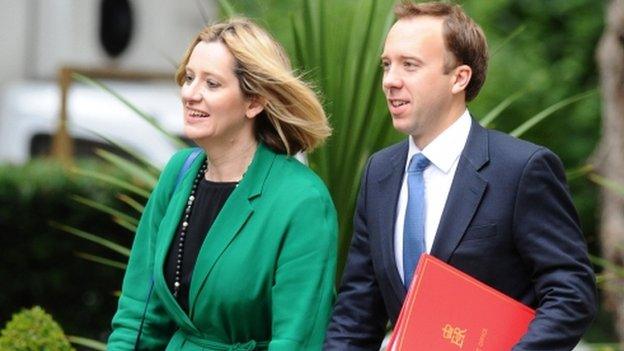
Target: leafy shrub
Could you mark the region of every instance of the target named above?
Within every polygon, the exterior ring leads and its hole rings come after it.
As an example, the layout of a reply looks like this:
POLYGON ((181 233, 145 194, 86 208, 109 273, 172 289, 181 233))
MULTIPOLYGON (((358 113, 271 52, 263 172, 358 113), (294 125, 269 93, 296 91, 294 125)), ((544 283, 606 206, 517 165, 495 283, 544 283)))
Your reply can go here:
POLYGON ((12 318, 0 333, 0 351, 58 351, 73 350, 68 340, 60 326, 40 306, 36 306, 30 309, 25 309, 18 313, 14 314, 12 318))
MULTIPOLYGON (((109 216, 72 200, 71 195, 77 195, 91 199, 101 204, 117 205, 115 198, 117 190, 93 180, 76 176, 54 163, 38 160, 22 166, 0 166, 0 237, 3 247, 0 257, 0 276, 0 325, 4 324, 15 310, 36 305, 42 306, 55 317, 68 333, 86 336, 101 340, 105 339, 110 329, 110 321, 115 310, 117 299, 112 293, 120 288, 123 271, 87 262, 76 256, 81 251, 86 251, 95 255, 104 254, 105 250, 98 246, 50 226, 51 221, 70 225, 101 234, 128 245, 132 242, 132 235, 125 229, 112 222, 109 216)), ((82 168, 116 174, 116 170, 103 168, 102 164, 90 161, 78 164, 82 168)), ((119 210, 130 212, 127 208, 119 210)))

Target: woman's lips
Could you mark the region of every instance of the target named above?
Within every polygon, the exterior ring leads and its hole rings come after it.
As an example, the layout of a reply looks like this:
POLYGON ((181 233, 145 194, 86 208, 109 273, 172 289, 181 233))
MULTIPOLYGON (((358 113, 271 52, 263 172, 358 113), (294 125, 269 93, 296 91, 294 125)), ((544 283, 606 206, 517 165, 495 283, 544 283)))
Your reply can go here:
POLYGON ((203 119, 210 117, 210 114, 200 110, 191 109, 187 109, 185 116, 187 121, 191 122, 203 119))

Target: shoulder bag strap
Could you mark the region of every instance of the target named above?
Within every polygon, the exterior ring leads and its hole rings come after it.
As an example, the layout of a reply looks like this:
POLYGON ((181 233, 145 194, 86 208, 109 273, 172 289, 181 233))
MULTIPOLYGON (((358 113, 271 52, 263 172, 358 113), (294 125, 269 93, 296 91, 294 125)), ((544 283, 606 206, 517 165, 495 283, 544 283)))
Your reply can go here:
MULTIPOLYGON (((194 148, 190 154, 187 157, 178 174, 175 185, 174 192, 176 191, 179 185, 184 177, 188 172, 193 162, 201 152, 201 148, 194 148)), ((134 350, 137 351, 139 350, 140 340, 144 324, 148 306, 153 290, 154 285, 154 281, 153 276, 150 280, 150 286, 147 297, 137 336, 135 343, 134 350)))

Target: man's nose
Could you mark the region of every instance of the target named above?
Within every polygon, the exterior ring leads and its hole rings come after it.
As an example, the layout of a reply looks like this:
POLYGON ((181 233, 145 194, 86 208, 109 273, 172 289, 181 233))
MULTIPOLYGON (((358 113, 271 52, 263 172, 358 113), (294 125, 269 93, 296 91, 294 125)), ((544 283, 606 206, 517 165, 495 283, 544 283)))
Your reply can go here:
POLYGON ((401 88, 402 86, 402 79, 397 73, 395 69, 389 68, 388 70, 384 72, 382 83, 383 88, 386 92, 394 88, 401 88))

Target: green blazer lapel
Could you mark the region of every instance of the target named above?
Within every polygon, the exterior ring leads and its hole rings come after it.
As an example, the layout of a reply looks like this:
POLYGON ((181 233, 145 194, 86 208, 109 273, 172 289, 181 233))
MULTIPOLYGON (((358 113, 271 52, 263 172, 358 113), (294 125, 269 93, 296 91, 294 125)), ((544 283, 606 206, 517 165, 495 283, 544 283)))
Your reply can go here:
POLYGON ((196 299, 200 294, 211 271, 215 264, 226 249, 243 227, 253 212, 252 200, 261 195, 264 184, 275 158, 276 154, 260 143, 254 156, 253 160, 243 178, 226 202, 212 225, 200 250, 192 276, 189 296, 190 316, 193 320, 196 299))
MULTIPOLYGON (((196 328, 186 314, 181 308, 173 296, 166 283, 164 276, 164 267, 170 246, 175 234, 191 190, 193 182, 201 165, 205 162, 206 158, 205 154, 201 154, 193 163, 173 194, 159 228, 156 242, 154 268, 154 277, 155 291, 158 295, 167 309, 180 327, 190 331, 197 332, 196 328)), ((177 173, 171 176, 177 177, 177 173)))

